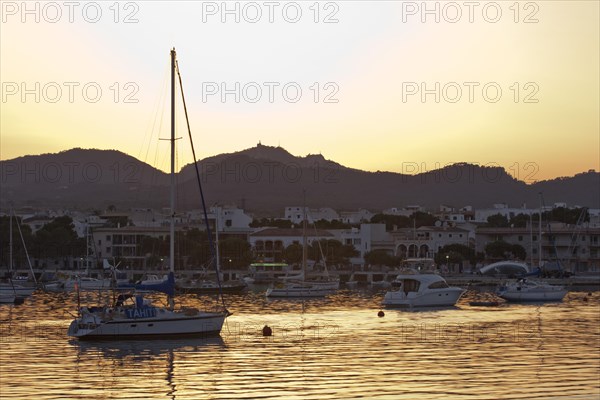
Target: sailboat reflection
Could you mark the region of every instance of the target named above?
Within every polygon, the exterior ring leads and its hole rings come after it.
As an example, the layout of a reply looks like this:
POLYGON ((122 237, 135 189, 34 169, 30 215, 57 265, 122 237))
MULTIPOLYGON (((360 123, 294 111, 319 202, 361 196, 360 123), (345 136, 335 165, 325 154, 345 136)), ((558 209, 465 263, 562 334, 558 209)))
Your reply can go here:
MULTIPOLYGON (((185 396, 181 388, 186 386, 186 381, 189 368, 181 369, 181 365, 193 359, 208 357, 214 362, 199 368, 199 372, 205 368, 220 369, 214 364, 215 357, 211 353, 221 353, 227 347, 222 338, 218 337, 193 338, 153 341, 141 340, 119 341, 86 341, 72 340, 68 342, 77 349, 77 370, 81 376, 75 376, 75 381, 89 379, 90 370, 99 371, 106 376, 119 376, 119 384, 127 386, 131 382, 138 383, 139 374, 153 381, 151 389, 147 384, 142 390, 152 390, 152 393, 174 400, 178 397, 185 396)), ((104 395, 113 391, 115 382, 105 382, 98 385, 93 389, 104 395)), ((211 391, 215 389, 209 385, 204 390, 211 391)))
POLYGON ((68 343, 78 348, 80 355, 99 355, 107 359, 116 359, 131 358, 131 361, 142 361, 154 358, 172 352, 179 353, 217 351, 228 348, 220 336, 215 337, 195 338, 162 340, 158 341, 136 340, 132 340, 119 342, 103 341, 83 341, 72 340, 68 343))

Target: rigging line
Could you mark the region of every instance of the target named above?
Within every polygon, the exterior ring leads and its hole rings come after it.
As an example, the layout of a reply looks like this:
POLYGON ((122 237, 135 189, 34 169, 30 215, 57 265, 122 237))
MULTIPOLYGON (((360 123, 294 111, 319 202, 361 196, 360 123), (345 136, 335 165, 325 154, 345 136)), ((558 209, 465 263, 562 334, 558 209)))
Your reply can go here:
MULTIPOLYGON (((177 60, 175 62, 182 98, 184 111, 192 153, 195 171, 201 199, 204 218, 205 219, 211 257, 216 258, 215 250, 207 214, 205 201, 196 155, 191 132, 186 104, 184 94, 181 76, 177 60)), ((221 283, 220 271, 217 268, 217 263, 214 263, 215 267, 217 282, 219 290, 218 293, 224 309, 225 305, 221 283)))
POLYGON ((17 226, 23 246, 30 270, 32 274, 33 279, 37 287, 38 284, 29 256, 22 232, 19 222, 17 218, 16 214, 13 209, 13 213, 17 222, 17 226))
POLYGON ((315 238, 316 238, 320 254, 323 261, 324 271, 324 275, 329 279, 329 275, 327 265, 327 261, 325 256, 321 245, 321 239, 318 239, 318 234, 316 226, 316 221, 313 220, 313 225, 315 234, 315 238))

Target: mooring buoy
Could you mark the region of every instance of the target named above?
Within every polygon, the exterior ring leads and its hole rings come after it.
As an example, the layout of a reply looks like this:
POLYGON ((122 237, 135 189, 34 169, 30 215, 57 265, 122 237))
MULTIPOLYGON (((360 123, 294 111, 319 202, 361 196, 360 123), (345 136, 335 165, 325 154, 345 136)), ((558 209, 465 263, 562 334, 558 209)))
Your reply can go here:
POLYGON ((265 325, 262 330, 263 336, 272 336, 272 329, 267 325, 265 325))

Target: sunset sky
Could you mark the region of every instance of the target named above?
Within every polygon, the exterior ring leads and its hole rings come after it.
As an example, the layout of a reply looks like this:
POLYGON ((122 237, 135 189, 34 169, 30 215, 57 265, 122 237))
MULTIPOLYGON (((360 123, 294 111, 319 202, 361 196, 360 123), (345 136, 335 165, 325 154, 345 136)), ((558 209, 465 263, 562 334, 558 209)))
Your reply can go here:
MULTIPOLYGON (((346 166, 372 171, 419 172, 405 166, 418 164, 424 171, 458 161, 503 166, 513 175, 529 182, 600 169, 599 80, 599 1, 478 2, 471 8, 463 2, 428 2, 428 14, 420 2, 382 1, 227 2, 228 14, 220 2, 180 1, 78 2, 71 8, 62 2, 29 2, 26 11, 21 2, 3 1, 0 37, 0 73, 2 84, 0 159, 5 160, 28 154, 56 152, 76 147, 120 150, 165 170, 168 145, 157 138, 168 136, 168 87, 169 49, 176 47, 194 136, 200 157, 238 151, 261 143, 281 147, 298 156, 319 153, 346 166), (222 99, 222 86, 230 91, 222 99)), ((181 143, 180 166, 190 162, 187 143, 181 143)), ((187 135, 181 118, 179 136, 187 135)))

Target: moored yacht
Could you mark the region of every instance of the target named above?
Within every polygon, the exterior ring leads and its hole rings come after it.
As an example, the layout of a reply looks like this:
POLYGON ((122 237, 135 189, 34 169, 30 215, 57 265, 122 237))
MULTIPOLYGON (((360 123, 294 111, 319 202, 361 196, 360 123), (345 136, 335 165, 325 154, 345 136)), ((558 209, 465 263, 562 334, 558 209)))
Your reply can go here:
POLYGON ((392 285, 397 289, 387 292, 383 300, 384 306, 409 307, 443 307, 455 305, 465 290, 458 287, 450 287, 442 276, 434 273, 420 273, 413 269, 409 269, 400 273, 393 282, 392 285))
MULTIPOLYGON (((71 323, 68 330, 68 335, 82 339, 103 339, 116 340, 143 337, 156 338, 219 334, 226 318, 230 315, 221 296, 222 306, 216 306, 214 310, 200 310, 196 308, 186 307, 175 308, 175 279, 174 275, 175 263, 175 143, 175 79, 178 68, 174 48, 171 52, 171 134, 170 138, 171 156, 171 165, 170 206, 171 214, 169 228, 169 271, 167 279, 161 286, 153 284, 153 290, 159 290, 167 295, 168 305, 164 307, 153 306, 149 300, 138 294, 134 295, 120 294, 114 303, 88 307, 78 307, 78 316, 71 323)), ((202 202, 202 206, 209 244, 209 249, 213 250, 210 228, 199 173, 196 169, 202 202)), ((147 285, 137 285, 134 290, 141 286, 143 291, 147 285)), ((194 164, 198 164, 194 155, 194 164)), ((80 300, 78 290, 78 306, 80 300)), ((190 142, 192 136, 190 131, 190 142)))
POLYGON ((497 292, 498 296, 508 301, 515 302, 532 302, 555 301, 561 301, 568 292, 564 287, 551 285, 545 282, 530 280, 523 278, 514 282, 500 286, 497 292))

